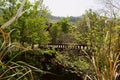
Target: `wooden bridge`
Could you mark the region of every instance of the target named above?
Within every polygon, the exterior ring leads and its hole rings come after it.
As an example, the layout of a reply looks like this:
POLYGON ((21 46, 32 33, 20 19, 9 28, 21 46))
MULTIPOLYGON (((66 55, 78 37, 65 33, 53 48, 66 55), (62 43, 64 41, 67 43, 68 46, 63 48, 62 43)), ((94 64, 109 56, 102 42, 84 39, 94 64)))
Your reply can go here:
POLYGON ((39 48, 43 49, 43 48, 47 49, 45 48, 49 48, 62 49, 66 49, 79 50, 90 50, 90 46, 77 44, 47 44, 43 45, 40 45, 39 48))
POLYGON ((37 48, 40 49, 55 49, 57 51, 69 51, 70 50, 71 51, 72 50, 76 52, 79 56, 86 56, 86 52, 85 54, 86 51, 90 57, 91 53, 91 46, 79 44, 46 44, 42 45, 34 45, 34 48, 37 49, 37 48), (85 52, 84 53, 84 51, 85 51, 85 52))

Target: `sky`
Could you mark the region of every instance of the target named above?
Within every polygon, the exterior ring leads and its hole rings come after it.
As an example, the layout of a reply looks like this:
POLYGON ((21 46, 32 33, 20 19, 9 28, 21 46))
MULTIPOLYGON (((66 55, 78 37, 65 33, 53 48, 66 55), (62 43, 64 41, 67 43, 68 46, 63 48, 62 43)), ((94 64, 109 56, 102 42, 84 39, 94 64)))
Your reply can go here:
POLYGON ((91 9, 95 9, 96 10, 100 8, 101 7, 99 3, 97 2, 100 0, 44 0, 44 5, 45 3, 46 7, 47 5, 52 15, 57 16, 80 16, 87 10, 91 8, 91 9))

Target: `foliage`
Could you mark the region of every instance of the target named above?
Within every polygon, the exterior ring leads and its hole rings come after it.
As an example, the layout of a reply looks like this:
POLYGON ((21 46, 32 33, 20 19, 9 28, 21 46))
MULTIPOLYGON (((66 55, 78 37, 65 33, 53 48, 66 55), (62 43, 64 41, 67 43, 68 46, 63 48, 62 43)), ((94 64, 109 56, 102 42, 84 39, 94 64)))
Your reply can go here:
POLYGON ((74 54, 72 55, 72 53, 70 54, 70 51, 69 51, 69 54, 66 53, 66 54, 57 54, 57 56, 56 56, 56 61, 58 61, 59 64, 62 64, 63 66, 67 66, 67 67, 73 67, 74 69, 76 69, 76 72, 78 72, 79 73, 79 70, 86 70, 89 69, 89 65, 87 62, 84 58, 83 56, 80 56, 79 57, 78 56, 74 54), (77 71, 78 70, 78 71, 77 71))
POLYGON ((69 26, 70 28, 69 22, 70 22, 68 18, 64 18, 60 20, 61 27, 63 32, 66 33, 70 32, 69 31, 69 26))
MULTIPOLYGON (((97 80, 117 80, 118 75, 115 75, 120 73, 116 72, 120 69, 118 69, 119 65, 119 56, 120 56, 119 52, 119 48, 117 43, 119 43, 119 35, 118 37, 119 33, 118 34, 119 30, 115 28, 115 25, 118 25, 114 23, 115 19, 109 19, 109 21, 106 20, 108 19, 102 16, 97 15, 94 11, 93 13, 91 10, 87 12, 85 16, 86 22, 87 23, 84 23, 85 28, 88 28, 84 30, 86 30, 86 32, 81 32, 85 35, 81 35, 85 38, 88 45, 92 45, 90 46, 94 49, 92 51, 92 55, 90 58, 89 55, 86 57, 90 60, 91 64, 89 65, 93 66, 90 68, 94 70, 92 71, 96 73, 95 74, 94 76, 90 78, 90 75, 86 75, 86 77, 92 80, 94 79, 97 80)), ((90 53, 84 52, 87 54, 88 54, 90 53)))
POLYGON ((57 43, 58 39, 62 33, 62 28, 61 28, 59 23, 55 23, 50 29, 50 35, 52 39, 52 43, 57 43))
MULTIPOLYGON (((120 76, 120 49, 119 51, 120 45, 120 18, 119 20, 115 14, 115 18, 111 18, 106 16, 102 16, 90 9, 84 14, 80 20, 75 23, 77 24, 71 24, 69 18, 63 18, 59 21, 54 22, 51 26, 50 26, 45 23, 49 22, 49 12, 45 6, 43 4, 43 0, 38 0, 33 3, 32 3, 28 0, 26 0, 25 5, 20 13, 17 18, 20 17, 20 18, 16 20, 16 19, 13 20, 14 24, 9 24, 8 23, 9 27, 5 28, 5 30, 0 29, 0 79, 4 80, 9 79, 13 80, 15 79, 30 80, 41 78, 49 78, 53 79, 62 80, 67 76, 64 75, 68 75, 67 79, 72 80, 73 80, 72 76, 75 79, 81 78, 80 76, 84 77, 85 79, 86 80, 118 80, 120 76), (73 43, 83 44, 87 45, 91 47, 91 51, 85 51, 81 49, 81 51, 77 51, 64 49, 60 52, 56 52, 56 50, 54 49, 35 49, 30 49, 31 45, 34 46, 34 44, 40 45, 50 43, 50 42, 54 44, 59 43, 59 44, 66 43, 73 43), (84 54, 84 58, 83 56, 79 56, 78 53, 80 54, 84 54)), ((0 3, 0 25, 2 25, 9 20, 10 21, 12 16, 14 19, 13 15, 16 15, 19 11, 18 9, 22 3, 22 0, 1 0, 0 3)))
MULTIPOLYGON (((68 33, 71 33, 70 28, 71 28, 71 24, 69 20, 69 18, 62 18, 61 20, 55 23, 53 23, 53 25, 50 29, 50 35, 52 39, 52 43, 65 43, 66 42, 67 43, 68 38, 65 42, 64 38, 67 39, 64 37, 70 37, 72 36, 68 33)), ((69 42, 69 41, 68 40, 68 42, 69 42)))
POLYGON ((9 58, 7 62, 6 56, 11 54, 12 53, 11 49, 12 51, 12 48, 16 47, 18 45, 14 45, 16 44, 10 42, 10 35, 3 35, 8 33, 4 33, 1 29, 1 31, 3 38, 3 42, 0 48, 0 78, 1 80, 12 79, 19 79, 17 80, 22 79, 27 79, 27 75, 28 76, 33 80, 33 77, 32 72, 30 68, 21 64, 21 65, 17 62, 13 62, 12 60, 18 55, 22 52, 18 52, 20 53, 14 55, 10 60, 9 58))
MULTIPOLYGON (((42 0, 34 2, 34 4, 32 3, 28 0, 27 1, 24 7, 24 11, 23 15, 19 18, 18 22, 17 20, 14 24, 12 24, 10 28, 7 28, 7 32, 8 31, 11 29, 15 29, 15 31, 13 33, 12 37, 12 41, 16 41, 16 40, 22 44, 24 45, 25 43, 30 44, 41 44, 49 42, 50 39, 47 31, 46 30, 48 26, 44 24, 46 23, 48 19, 47 18, 49 14, 47 8, 41 3, 43 3, 42 0)), ((11 18, 16 12, 19 5, 20 5, 21 1, 20 0, 14 1, 14 0, 12 1, 8 1, 11 5, 5 8, 1 8, 2 12, 2 16, 1 16, 4 20, 4 22, 11 18), (9 13, 10 15, 7 14, 9 13), (7 12, 8 11, 10 12, 7 12)), ((2 3, 5 5, 0 7, 3 7, 7 6, 6 2, 7 3, 8 2, 3 1, 2 3)))
MULTIPOLYGON (((50 72, 41 70, 40 68, 36 68, 35 66, 36 66, 33 61, 34 61, 33 57, 33 55, 31 60, 30 61, 31 56, 30 58, 29 55, 34 53, 39 53, 35 55, 39 56, 42 55, 44 54, 43 50, 42 52, 41 50, 41 53, 39 52, 38 51, 36 52, 28 48, 26 48, 19 43, 15 42, 11 42, 11 40, 10 33, 5 33, 1 28, 0 31, 1 35, 2 33, 3 42, 1 43, 0 52, 0 79, 3 80, 9 79, 10 80, 32 80, 36 79, 37 74, 39 73, 40 74, 42 75, 43 74, 49 74, 56 75, 50 72), (27 54, 27 57, 29 57, 30 62, 26 62, 28 63, 24 62, 28 59, 25 59, 24 54, 28 52, 30 52, 28 56, 27 54), (43 52, 43 53, 43 54, 42 53, 43 52)), ((36 61, 37 59, 35 58, 35 61, 38 62, 39 61, 36 61)), ((38 78, 37 76, 37 80, 40 76, 39 74, 39 76, 38 78)), ((48 52, 49 54, 51 53, 49 52, 48 52)))
MULTIPOLYGON (((0 34, 1 32, 0 40, 1 38, 0 43, 0 47, 1 45, 0 50, 0 79, 5 80, 7 79, 12 80, 20 80, 18 79, 27 80, 34 80, 34 79, 33 75, 32 70, 37 71, 41 73, 48 73, 50 72, 45 72, 22 61, 19 61, 15 58, 18 58, 18 55, 22 54, 28 50, 28 48, 26 48, 22 45, 19 43, 18 39, 14 38, 13 37, 17 36, 19 36, 15 34, 12 38, 11 35, 10 37, 11 33, 11 32, 15 31, 10 29, 12 29, 13 26, 14 29, 15 29, 17 28, 20 32, 20 29, 18 29, 18 26, 21 28, 22 27, 18 25, 18 22, 19 21, 15 22, 16 23, 12 25, 12 27, 9 27, 7 26, 6 32, 4 32, 0 27, 0 34), (12 43, 11 40, 11 38, 12 39, 12 43), (16 40, 18 41, 15 41, 16 40)), ((14 15, 14 13, 12 12, 16 12, 18 6, 20 5, 19 2, 20 4, 19 0, 17 2, 13 0, 12 1, 10 0, 8 1, 2 0, 0 4, 1 5, 0 8, 3 13, 2 14, 1 16, 0 14, 0 19, 2 20, 1 23, 2 24, 8 20, 14 15), (9 16, 7 11, 9 11, 13 14, 10 15, 9 16), (12 10, 16 9, 15 11, 12 11, 12 10)), ((41 26, 46 25, 44 25, 45 21, 44 23, 45 16, 44 15, 41 19, 40 16, 37 21, 41 21, 42 22, 41 26)), ((36 5, 32 7, 35 7, 38 12, 37 8, 39 7, 37 7, 39 5, 37 1, 36 4, 37 2, 37 6, 36 5)), ((34 37, 35 36, 34 40, 36 41, 35 39, 37 38, 35 33, 34 37)), ((43 32, 41 33, 45 32, 45 28, 43 27, 43 32)), ((22 21, 20 22, 24 22, 23 18, 21 19, 22 21)), ((27 8, 26 9, 28 12, 29 14, 29 10, 27 10, 27 8)), ((12 23, 8 24, 6 25, 9 25, 12 23)), ((22 26, 24 25, 26 24, 22 24, 22 26)), ((39 24, 35 25, 35 26, 39 26, 37 25, 39 24)), ((46 32, 45 37, 47 34, 46 32)), ((41 40, 39 43, 42 42, 41 40)), ((44 10, 43 13, 45 13, 44 10)), ((30 7, 29 5, 27 6, 30 7)), ((29 1, 27 2, 29 3, 29 1)), ((44 38, 45 41, 45 38, 43 37, 44 38)), ((32 42, 34 42, 33 40, 32 42)), ((43 33, 42 35, 43 36, 43 33)))

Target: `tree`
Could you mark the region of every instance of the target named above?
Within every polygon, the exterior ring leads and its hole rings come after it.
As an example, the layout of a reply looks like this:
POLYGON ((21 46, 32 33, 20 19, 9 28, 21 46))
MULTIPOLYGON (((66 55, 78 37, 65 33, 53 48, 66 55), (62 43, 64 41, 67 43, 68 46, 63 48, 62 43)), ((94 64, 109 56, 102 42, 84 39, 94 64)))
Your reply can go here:
POLYGON ((70 23, 69 18, 64 18, 60 20, 61 27, 63 32, 66 33, 70 32, 69 31, 70 25, 69 21, 70 23))
MULTIPOLYGON (((91 9, 87 11, 85 11, 87 12, 83 15, 81 20, 76 23, 77 29, 78 34, 79 32, 78 36, 80 39, 79 38, 80 43, 84 44, 93 45, 93 43, 95 47, 95 41, 98 41, 100 45, 101 43, 102 45, 103 39, 103 35, 104 37, 106 27, 105 23, 106 17, 101 16, 92 10, 91 9)), ((97 44, 96 45, 97 47, 97 44)))
MULTIPOLYGON (((25 0, 26 2, 23 10, 25 11, 19 14, 21 15, 22 13, 22 15, 14 24, 10 25, 10 27, 6 29, 8 31, 12 29, 15 29, 15 31, 14 31, 12 36, 12 40, 15 41, 19 42, 24 45, 24 43, 32 44, 37 43, 42 44, 48 42, 49 40, 48 34, 46 30, 47 26, 44 24, 46 23, 48 19, 46 18, 49 16, 49 12, 45 6, 43 4, 43 0, 36 1, 33 3, 32 4, 29 0, 25 0)), ((4 19, 3 22, 7 21, 8 20, 15 14, 17 9, 20 5, 21 4, 21 0, 11 0, 7 1, 7 2, 3 0, 1 3, 2 18, 4 19), (3 8, 4 7, 6 8, 3 8)), ((16 19, 15 16, 14 18, 16 19)))
MULTIPOLYGON (((119 0, 102 0, 98 2, 102 2, 100 3, 103 5, 102 12, 103 13, 105 14, 104 15, 110 18, 115 18, 119 16, 120 10, 120 4, 119 0)), ((103 15, 103 14, 102 14, 102 15, 103 15)))
POLYGON ((53 45, 55 43, 58 43, 58 39, 62 33, 62 29, 59 22, 55 23, 54 23, 50 29, 50 34, 52 41, 53 45))
POLYGON ((21 37, 21 41, 22 43, 26 42, 30 44, 36 44, 34 43, 39 44, 44 44, 49 41, 50 37, 49 39, 49 35, 47 31, 46 30, 48 26, 46 24, 47 20, 48 21, 47 17, 49 16, 48 10, 42 5, 42 2, 39 3, 41 4, 38 4, 39 2, 40 1, 36 2, 35 3, 32 7, 34 8, 32 10, 28 10, 30 11, 28 12, 24 15, 23 16, 22 18, 21 16, 20 23, 17 24, 21 26, 20 28, 21 32, 20 34, 22 38, 21 37), (20 24, 22 21, 22 25, 20 24), (25 29, 23 29, 24 27, 25 25, 25 29))
MULTIPOLYGON (((84 22, 84 26, 88 26, 83 28, 87 28, 87 30, 85 29, 87 32, 84 33, 86 36, 87 41, 86 39, 88 45, 92 46, 92 50, 91 54, 92 53, 91 57, 88 55, 87 57, 90 61, 92 68, 95 73, 97 79, 99 80, 103 79, 101 80, 117 80, 118 75, 115 74, 118 74, 117 70, 119 70, 119 60, 118 58, 120 54, 119 55, 118 45, 118 41, 119 39, 118 34, 119 36, 118 31, 119 31, 116 27, 115 21, 116 22, 117 22, 116 19, 110 17, 109 19, 107 16, 102 16, 90 10, 91 11, 88 11, 84 16, 86 21, 86 25, 84 22)), ((84 35, 83 37, 85 38, 84 35)), ((90 79, 92 79, 91 77, 90 79)), ((88 53, 89 55, 89 52, 88 53)))
POLYGON ((70 34, 69 33, 70 33, 71 24, 70 24, 69 18, 62 18, 61 20, 55 23, 53 23, 53 26, 50 28, 50 34, 52 39, 52 43, 69 43, 69 40, 68 40, 69 38, 68 37, 70 37, 70 34), (66 40, 65 40, 66 39, 66 40), (67 40, 68 40, 68 41, 67 40))
MULTIPOLYGON (((26 1, 24 0, 22 3, 22 4, 18 10, 15 16, 0 27, 3 29, 7 27, 16 20, 23 14, 22 10, 24 6, 26 1)), ((3 10, 6 9, 11 10, 9 8, 12 6, 10 5, 14 6, 14 2, 13 4, 9 3, 9 1, 7 2, 6 2, 3 0, 2 0, 0 5, 1 5, 0 11, 2 11, 2 12, 7 10, 3 10), (2 4, 6 3, 5 4, 5 5, 2 4), (8 4, 7 5, 7 3, 8 3, 8 4)), ((10 1, 10 2, 11 2, 12 1, 10 1)), ((3 15, 4 15, 4 14, 3 13, 3 15)))

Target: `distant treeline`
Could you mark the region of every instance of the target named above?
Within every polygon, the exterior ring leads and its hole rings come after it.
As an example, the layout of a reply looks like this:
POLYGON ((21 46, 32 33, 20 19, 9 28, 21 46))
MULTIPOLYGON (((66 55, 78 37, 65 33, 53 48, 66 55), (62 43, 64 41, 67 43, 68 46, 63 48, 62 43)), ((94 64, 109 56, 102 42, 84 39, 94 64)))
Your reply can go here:
MULTIPOLYGON (((78 20, 79 20, 83 17, 79 16, 77 17, 71 16, 66 18, 69 18, 70 20, 70 21, 74 23, 75 22, 78 20)), ((57 21, 59 21, 61 19, 66 17, 54 16, 52 15, 51 14, 50 19, 57 21)))

